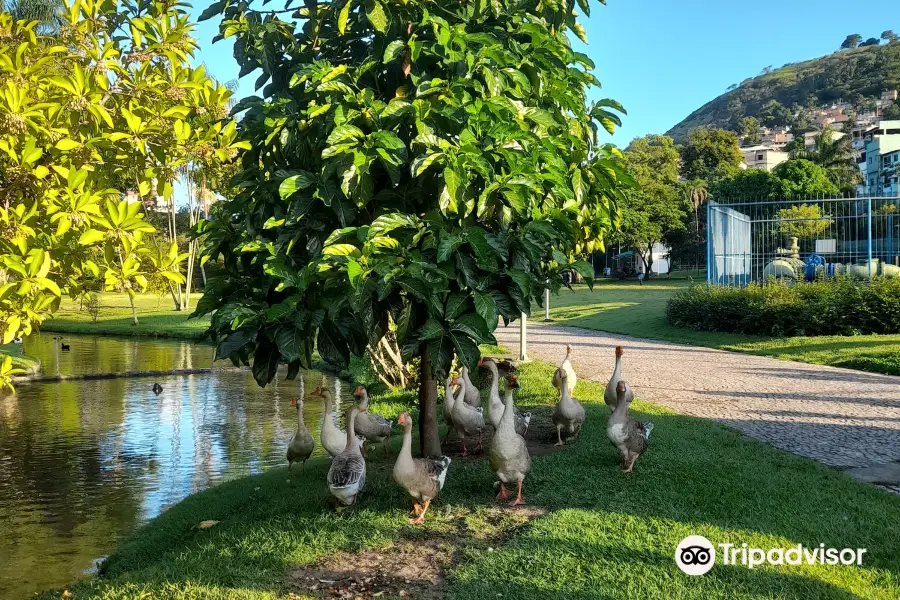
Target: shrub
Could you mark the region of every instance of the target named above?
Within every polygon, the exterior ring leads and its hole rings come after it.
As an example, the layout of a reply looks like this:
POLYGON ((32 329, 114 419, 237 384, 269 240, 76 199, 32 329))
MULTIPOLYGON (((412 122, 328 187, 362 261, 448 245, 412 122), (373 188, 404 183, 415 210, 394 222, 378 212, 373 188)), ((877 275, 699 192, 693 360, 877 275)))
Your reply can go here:
POLYGON ((754 283, 743 288, 697 285, 678 291, 669 302, 667 309, 668 320, 673 326, 705 331, 715 331, 770 336, 884 334, 900 334, 900 279, 875 278, 870 282, 858 282, 846 277, 790 285, 773 280, 765 283, 754 283))

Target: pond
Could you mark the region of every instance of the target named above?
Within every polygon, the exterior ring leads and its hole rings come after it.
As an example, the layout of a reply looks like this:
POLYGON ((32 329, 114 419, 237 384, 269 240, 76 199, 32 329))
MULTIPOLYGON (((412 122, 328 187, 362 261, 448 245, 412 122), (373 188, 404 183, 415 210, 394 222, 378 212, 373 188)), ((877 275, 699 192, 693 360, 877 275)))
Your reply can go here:
MULTIPOLYGON (((306 371, 296 381, 279 380, 265 389, 259 388, 248 371, 222 371, 201 375, 21 384, 17 395, 0 398, 0 527, 5 542, 0 546, 0 600, 21 598, 43 589, 62 586, 85 574, 98 558, 111 552, 119 539, 185 497, 226 480, 275 468, 286 468, 285 448, 297 425, 297 414, 289 402, 323 384, 334 390, 344 406, 351 400, 352 387, 317 371, 306 371), (155 381, 164 387, 159 397, 150 388, 155 381)), ((70 351, 64 352, 50 333, 25 339, 24 352, 41 360, 46 374, 62 374, 211 367, 214 349, 185 342, 63 335, 70 351)), ((322 402, 307 398, 304 421, 317 438, 323 410, 322 402)), ((317 454, 325 451, 317 444, 317 454)))

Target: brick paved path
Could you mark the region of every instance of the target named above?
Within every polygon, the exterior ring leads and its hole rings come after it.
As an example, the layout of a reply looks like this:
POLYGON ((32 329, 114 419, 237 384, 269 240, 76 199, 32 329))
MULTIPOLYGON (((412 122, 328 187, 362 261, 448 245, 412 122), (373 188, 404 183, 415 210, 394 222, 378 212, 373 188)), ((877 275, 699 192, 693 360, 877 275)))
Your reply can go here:
MULTIPOLYGON (((528 357, 558 364, 564 356, 566 342, 574 345, 573 363, 579 377, 606 384, 614 367, 614 347, 619 344, 625 347, 623 374, 640 399, 668 407, 685 414, 717 420, 774 446, 837 467, 860 467, 880 463, 900 462, 900 377, 895 377, 643 339, 568 327, 543 325, 529 322, 528 357)), ((518 352, 518 323, 496 330, 497 342, 518 352)))

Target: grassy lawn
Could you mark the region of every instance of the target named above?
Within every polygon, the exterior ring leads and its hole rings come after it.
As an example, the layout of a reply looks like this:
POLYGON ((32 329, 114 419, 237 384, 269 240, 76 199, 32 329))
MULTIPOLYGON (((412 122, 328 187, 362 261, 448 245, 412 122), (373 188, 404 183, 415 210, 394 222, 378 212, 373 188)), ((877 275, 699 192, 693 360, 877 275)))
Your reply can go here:
MULTIPOLYGON (((106 293, 101 296, 101 308, 97 322, 93 322, 89 313, 85 310, 80 310, 77 302, 66 299, 54 317, 43 324, 42 331, 49 332, 94 335, 118 335, 199 339, 209 326, 209 318, 187 320, 192 310, 180 312, 174 311, 171 299, 167 297, 161 301, 154 296, 142 295, 137 297, 136 302, 139 324, 134 326, 128 298, 125 294, 106 293)), ((192 294, 192 303, 200 300, 201 294, 192 294)))
MULTIPOLYGON (((767 598, 900 598, 900 538, 896 534, 900 498, 811 461, 775 449, 719 425, 638 402, 634 411, 656 423, 650 448, 630 476, 617 469, 617 456, 605 436, 606 413, 601 386, 579 381, 579 397, 585 401, 588 413, 582 437, 563 451, 537 455, 524 491, 529 510, 504 509, 494 504, 494 476, 485 460, 463 460, 454 453, 446 488, 421 529, 405 524, 410 502, 391 479, 392 458, 370 455, 367 484, 358 506, 339 514, 329 507, 325 478, 327 461, 310 462, 304 475, 280 469, 227 483, 184 500, 126 539, 104 565, 105 578, 71 586, 76 598, 308 598, 310 585, 327 585, 302 576, 312 563, 328 561, 368 573, 373 554, 387 566, 398 556, 412 564, 420 553, 443 565, 443 590, 418 588, 408 575, 393 583, 419 598, 445 597, 471 600, 573 598, 767 598), (743 543, 762 548, 824 545, 868 549, 862 566, 783 566, 752 569, 718 564, 704 577, 688 577, 677 570, 673 558, 676 543, 689 534, 702 534, 715 543, 743 543), (219 523, 205 530, 196 526, 207 519, 219 523)), ((533 362, 520 369, 520 406, 536 406, 533 426, 549 419, 551 366, 533 362)), ((393 418, 413 401, 410 394, 379 398, 373 409, 393 418)), ((61 597, 58 591, 42 596, 47 599, 61 597)), ((394 435, 394 453, 401 441, 394 435)))
POLYGON ((882 335, 770 338, 714 332, 703 332, 669 326, 666 316, 666 302, 677 289, 689 285, 688 281, 658 280, 649 282, 641 286, 637 283, 604 282, 596 286, 593 292, 582 286, 577 286, 574 292, 563 290, 558 297, 551 297, 551 318, 560 324, 641 337, 750 353, 810 363, 845 367, 890 374, 900 375, 900 335, 882 335))

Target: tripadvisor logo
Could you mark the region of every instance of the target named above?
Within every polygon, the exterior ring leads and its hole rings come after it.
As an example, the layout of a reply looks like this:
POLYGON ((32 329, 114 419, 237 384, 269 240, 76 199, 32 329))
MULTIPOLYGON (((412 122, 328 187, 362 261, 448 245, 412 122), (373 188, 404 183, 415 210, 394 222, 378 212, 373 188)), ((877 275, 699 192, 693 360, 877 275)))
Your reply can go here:
MULTIPOLYGON (((721 552, 721 562, 725 565, 741 565, 751 569, 763 565, 785 565, 798 566, 803 564, 812 565, 816 564, 827 565, 861 565, 863 556, 868 551, 863 548, 826 548, 824 544, 810 548, 800 544, 787 548, 776 548, 766 549, 749 547, 746 543, 739 545, 728 543, 721 543, 717 545, 721 552)), ((716 548, 706 537, 695 535, 684 538, 678 545, 675 552, 675 563, 687 575, 703 575, 713 568, 716 561, 716 548)))

